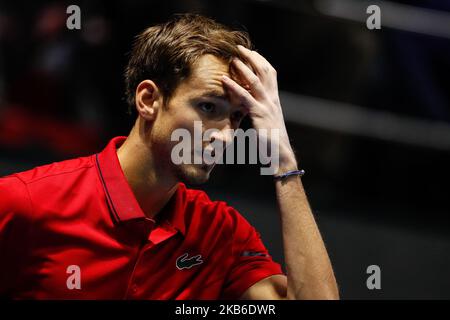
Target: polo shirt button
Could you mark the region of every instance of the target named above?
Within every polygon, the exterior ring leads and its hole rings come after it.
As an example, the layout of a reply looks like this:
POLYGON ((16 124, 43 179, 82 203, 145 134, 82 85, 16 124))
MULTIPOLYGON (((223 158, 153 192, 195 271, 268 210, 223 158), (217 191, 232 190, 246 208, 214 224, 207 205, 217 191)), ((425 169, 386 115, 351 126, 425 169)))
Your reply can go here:
POLYGON ((139 287, 135 284, 133 284, 132 286, 132 290, 135 294, 137 292, 138 288, 139 287))

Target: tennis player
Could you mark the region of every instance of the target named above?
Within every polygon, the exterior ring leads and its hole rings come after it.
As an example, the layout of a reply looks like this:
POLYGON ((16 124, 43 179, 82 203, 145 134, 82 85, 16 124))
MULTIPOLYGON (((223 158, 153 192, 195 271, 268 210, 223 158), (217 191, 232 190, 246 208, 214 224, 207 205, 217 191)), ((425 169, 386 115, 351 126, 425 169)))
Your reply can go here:
POLYGON ((230 29, 208 18, 193 14, 175 15, 165 23, 148 28, 136 38, 125 73, 128 103, 136 113, 136 122, 127 137, 114 137, 102 152, 93 155, 50 164, 0 178, 0 295, 12 299, 338 299, 338 290, 331 264, 302 185, 301 176, 304 172, 298 164, 287 134, 278 93, 276 71, 262 55, 253 50, 247 33, 230 29), (185 129, 193 134, 194 122, 201 121, 203 131, 215 129, 212 140, 230 143, 230 129, 237 129, 245 116, 249 116, 255 130, 279 130, 279 165, 273 176, 281 223, 286 268, 284 272, 268 253, 257 230, 235 209, 220 201, 211 201, 204 192, 187 188, 185 183, 196 184, 206 182, 215 164, 197 163, 174 164, 172 151, 177 142, 170 138, 175 129, 185 129))

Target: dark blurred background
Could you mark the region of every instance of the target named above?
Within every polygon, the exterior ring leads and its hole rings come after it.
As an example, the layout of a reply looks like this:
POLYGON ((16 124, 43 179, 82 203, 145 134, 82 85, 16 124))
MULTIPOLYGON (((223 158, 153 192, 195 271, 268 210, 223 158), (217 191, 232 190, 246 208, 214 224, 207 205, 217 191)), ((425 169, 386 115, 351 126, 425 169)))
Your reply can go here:
MULTIPOLYGON (((128 133, 134 120, 127 112, 122 74, 134 36, 148 26, 164 21, 174 13, 185 12, 202 13, 228 25, 248 30, 256 47, 278 70, 280 93, 290 136, 297 153, 300 166, 308 172, 302 179, 330 254, 343 299, 450 299, 450 218, 449 194, 450 162, 450 1, 438 1, 274 0, 241 0, 213 1, 197 0, 47 1, 1 0, 0 5, 0 176, 28 169, 38 165, 93 153, 102 149, 111 137, 128 133), (366 26, 366 7, 376 3, 381 9, 381 30, 368 30, 366 26), (76 3, 81 9, 81 30, 68 30, 66 7, 76 3), (381 267, 381 290, 368 290, 366 268, 373 264, 381 267)), ((271 178, 259 175, 259 166, 228 165, 218 167, 209 183, 203 186, 212 199, 222 199, 234 206, 257 227, 274 258, 282 264, 283 258, 280 226, 271 178)))

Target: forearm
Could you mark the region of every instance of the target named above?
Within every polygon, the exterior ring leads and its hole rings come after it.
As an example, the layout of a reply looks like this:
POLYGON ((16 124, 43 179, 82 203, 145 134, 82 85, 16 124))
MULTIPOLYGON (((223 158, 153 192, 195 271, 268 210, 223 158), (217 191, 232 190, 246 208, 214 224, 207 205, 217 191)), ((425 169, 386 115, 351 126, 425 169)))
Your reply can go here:
MULTIPOLYGON (((280 181, 276 181, 276 190, 278 205, 281 217, 281 221, 284 251, 288 282, 287 299, 338 299, 339 297, 337 285, 329 258, 324 244, 311 210, 299 176, 290 176, 280 181)), ((295 160, 290 160, 280 166, 279 172, 284 172, 297 169, 297 165, 295 160)))
MULTIPOLYGON (((287 271, 288 288, 287 299, 329 299, 338 298, 338 290, 330 262, 324 245, 310 208, 299 177, 291 176, 282 181, 276 182, 276 190, 281 218, 284 249, 287 271)), ((240 53, 250 65, 252 69, 239 59, 233 59, 233 65, 242 80, 248 87, 244 88, 235 81, 226 76, 222 78, 225 89, 229 90, 231 96, 248 110, 254 128, 268 130, 277 129, 279 134, 279 172, 296 169, 297 165, 289 140, 284 122, 281 104, 279 97, 276 71, 270 63, 257 52, 238 45, 240 53)), ((274 288, 273 282, 268 286, 274 288)), ((262 288, 261 291, 268 291, 262 288)))

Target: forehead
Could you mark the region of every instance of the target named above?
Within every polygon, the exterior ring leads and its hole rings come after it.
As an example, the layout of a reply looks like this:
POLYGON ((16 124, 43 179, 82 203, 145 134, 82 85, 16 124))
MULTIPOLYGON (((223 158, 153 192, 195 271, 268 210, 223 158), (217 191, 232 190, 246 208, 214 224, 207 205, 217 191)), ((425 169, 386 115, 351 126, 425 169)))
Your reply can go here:
POLYGON ((190 77, 183 82, 183 89, 191 94, 199 94, 212 91, 225 95, 226 94, 224 90, 221 78, 224 75, 230 76, 229 68, 229 64, 223 60, 213 55, 208 54, 202 56, 193 64, 190 77))

